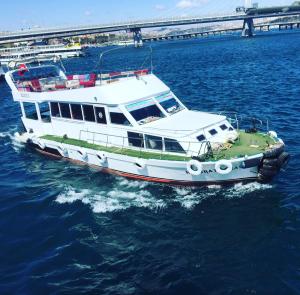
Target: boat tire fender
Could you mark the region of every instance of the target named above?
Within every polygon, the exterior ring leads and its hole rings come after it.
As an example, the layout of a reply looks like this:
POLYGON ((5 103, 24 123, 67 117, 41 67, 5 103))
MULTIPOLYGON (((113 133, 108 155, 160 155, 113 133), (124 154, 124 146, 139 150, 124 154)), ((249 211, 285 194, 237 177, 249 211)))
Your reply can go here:
POLYGON ((280 154, 277 160, 278 162, 278 166, 279 168, 283 168, 286 167, 286 166, 288 163, 290 159, 290 154, 286 152, 284 152, 280 154))
POLYGON ((264 158, 275 158, 279 156, 284 150, 284 144, 278 143, 280 144, 278 144, 271 149, 264 152, 264 158))
POLYGON ((195 176, 199 176, 201 173, 203 169, 202 165, 199 161, 195 160, 190 160, 187 164, 187 172, 192 175, 195 176))
POLYGON ((233 168, 232 163, 230 161, 226 160, 222 160, 218 161, 215 165, 215 169, 218 174, 225 175, 230 174, 228 173, 232 172, 233 168))

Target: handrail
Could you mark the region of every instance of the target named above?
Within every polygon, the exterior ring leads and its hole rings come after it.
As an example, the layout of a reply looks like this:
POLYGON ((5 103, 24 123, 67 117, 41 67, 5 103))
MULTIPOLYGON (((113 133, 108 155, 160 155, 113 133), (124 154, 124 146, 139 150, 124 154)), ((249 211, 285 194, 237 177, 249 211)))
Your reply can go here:
MULTIPOLYGON (((147 146, 145 135, 141 138, 125 136, 117 135, 112 135, 104 133, 88 131, 86 130, 80 130, 79 135, 79 140, 89 141, 89 133, 91 136, 91 140, 93 144, 103 145, 107 148, 111 146, 112 147, 116 147, 122 149, 139 151, 141 155, 142 151, 160 154, 161 159, 163 155, 173 155, 189 157, 196 157, 205 159, 213 155, 213 151, 212 146, 210 141, 206 140, 200 142, 192 141, 182 141, 178 142, 182 148, 184 152, 174 151, 167 151, 165 145, 167 141, 165 136, 160 140, 152 139, 148 141, 159 145, 163 148, 159 149, 149 148, 147 146), (135 140, 141 142, 141 146, 132 146, 125 144, 127 140, 128 144, 130 140, 135 140), (95 139, 96 135, 103 136, 103 140, 95 139), (121 143, 118 143, 112 139, 119 139, 121 143), (85 133, 87 134, 83 140, 84 134, 85 133), (183 146, 188 146, 185 150, 183 146), (198 148, 194 147, 198 145, 198 148)), ((223 143, 213 143, 218 144, 223 145, 223 143)))

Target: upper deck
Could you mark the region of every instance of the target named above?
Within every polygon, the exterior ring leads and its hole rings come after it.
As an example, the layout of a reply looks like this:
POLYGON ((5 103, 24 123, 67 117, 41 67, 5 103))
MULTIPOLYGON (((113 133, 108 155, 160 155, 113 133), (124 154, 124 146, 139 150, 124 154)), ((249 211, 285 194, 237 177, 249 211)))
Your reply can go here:
POLYGON ((75 102, 98 103, 112 105, 119 105, 165 92, 170 90, 167 86, 154 75, 147 70, 130 71, 122 72, 114 72, 106 74, 97 74, 93 73, 76 75, 67 75, 61 70, 54 66, 44 66, 21 70, 10 71, 6 75, 6 79, 14 95, 14 100, 20 101, 24 100, 29 101, 58 101, 75 102))

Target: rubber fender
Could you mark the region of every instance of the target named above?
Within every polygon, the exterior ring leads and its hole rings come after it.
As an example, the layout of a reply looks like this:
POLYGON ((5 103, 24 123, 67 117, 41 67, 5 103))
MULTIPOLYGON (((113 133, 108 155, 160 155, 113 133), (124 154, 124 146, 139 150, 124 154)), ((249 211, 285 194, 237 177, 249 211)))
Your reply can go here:
POLYGON ((276 166, 278 166, 278 159, 276 158, 266 158, 264 159, 263 160, 263 165, 276 166))
POLYGON ((288 163, 290 159, 290 154, 286 152, 284 152, 280 154, 277 160, 278 162, 278 167, 280 168, 285 167, 288 163))
POLYGON ((267 176, 270 177, 275 176, 278 172, 278 170, 276 169, 269 169, 264 168, 260 169, 259 173, 263 175, 263 176, 267 176))
POLYGON ((279 156, 284 150, 284 144, 280 143, 270 149, 264 152, 264 158, 275 158, 279 156))

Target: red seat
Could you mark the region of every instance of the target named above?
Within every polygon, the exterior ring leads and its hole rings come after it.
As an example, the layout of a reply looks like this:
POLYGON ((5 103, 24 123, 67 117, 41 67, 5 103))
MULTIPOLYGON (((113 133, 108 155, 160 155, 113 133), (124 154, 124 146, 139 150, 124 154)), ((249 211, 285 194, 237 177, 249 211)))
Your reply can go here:
POLYGON ((38 79, 33 79, 35 80, 31 80, 31 86, 33 91, 36 92, 41 92, 41 87, 40 83, 38 79))

